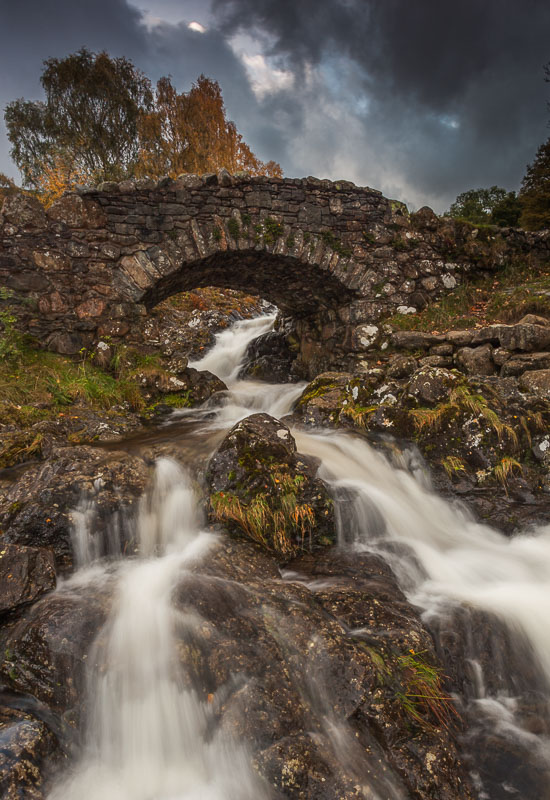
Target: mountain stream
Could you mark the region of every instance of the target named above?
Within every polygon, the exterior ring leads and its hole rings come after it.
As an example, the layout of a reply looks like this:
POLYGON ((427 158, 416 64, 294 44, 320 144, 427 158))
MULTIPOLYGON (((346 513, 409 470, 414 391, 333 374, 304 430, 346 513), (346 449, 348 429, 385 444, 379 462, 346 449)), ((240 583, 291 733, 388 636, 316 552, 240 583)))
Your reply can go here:
MULTIPOLYGON (((186 441, 189 462, 187 470, 166 456, 157 460, 153 485, 130 524, 134 526, 138 552, 135 558, 119 558, 115 535, 101 551, 93 544, 94 510, 84 505, 75 513, 74 543, 80 569, 56 591, 83 595, 93 587, 108 585, 114 597, 110 613, 88 657, 88 698, 82 742, 73 765, 52 788, 48 800, 260 800, 272 796, 254 771, 245 743, 215 725, 213 706, 200 697, 178 667, 177 642, 202 635, 200 614, 175 608, 171 598, 181 575, 206 563, 220 536, 207 530, 196 491, 197 468, 236 421, 261 410, 279 419, 290 412, 305 384, 271 384, 238 378, 249 342, 271 328, 275 317, 266 316, 238 323, 218 336, 214 347, 202 360, 189 365, 216 373, 230 387, 224 397, 199 409, 177 412, 158 434, 163 440, 186 441)), ((458 708, 467 726, 462 743, 480 798, 522 797, 533 770, 550 797, 550 739, 547 719, 550 666, 550 526, 510 538, 474 521, 466 510, 435 495, 419 454, 388 443, 377 450, 358 435, 327 430, 291 429, 299 452, 320 459, 320 475, 330 487, 336 503, 340 549, 376 553, 389 563, 409 601, 421 610, 453 686, 458 708), (494 756, 482 777, 479 772, 479 752, 490 750, 494 756), (519 759, 511 765, 501 744, 512 740, 519 759)), ((362 796, 376 800, 406 800, 403 786, 390 772, 368 768, 371 779, 361 773, 362 796)), ((318 687, 325 730, 340 760, 354 759, 354 743, 330 716, 330 686, 318 687)), ((283 572, 282 577, 290 582, 301 577, 283 572)))

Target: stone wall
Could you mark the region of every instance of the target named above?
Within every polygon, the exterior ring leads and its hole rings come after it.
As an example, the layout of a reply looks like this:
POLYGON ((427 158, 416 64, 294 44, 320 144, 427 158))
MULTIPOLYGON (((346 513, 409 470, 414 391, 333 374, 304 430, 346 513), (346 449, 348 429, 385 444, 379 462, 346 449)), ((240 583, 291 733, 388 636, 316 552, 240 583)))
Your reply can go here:
POLYGON ((549 233, 534 234, 512 230, 486 230, 438 218, 427 208, 409 216, 404 205, 384 198, 379 192, 344 181, 231 176, 224 169, 216 175, 185 175, 176 180, 106 183, 65 195, 46 212, 35 199, 18 194, 5 199, 0 216, 0 285, 9 288, 21 303, 19 317, 26 328, 50 349, 72 354, 104 337, 131 340, 138 328, 136 321, 161 300, 177 292, 207 285, 246 290, 277 304, 284 314, 296 318, 303 359, 311 372, 363 349, 373 322, 399 310, 413 313, 460 283, 466 273, 498 268, 512 258, 549 259, 549 233))

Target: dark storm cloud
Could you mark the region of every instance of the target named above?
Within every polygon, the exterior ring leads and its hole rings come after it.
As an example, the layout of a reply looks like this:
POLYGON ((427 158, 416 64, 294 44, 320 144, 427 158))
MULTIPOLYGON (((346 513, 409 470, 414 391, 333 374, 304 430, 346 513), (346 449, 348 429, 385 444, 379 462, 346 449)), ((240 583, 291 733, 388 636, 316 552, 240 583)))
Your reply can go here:
MULTIPOLYGON (((418 205, 427 202, 442 210, 464 189, 495 184, 516 189, 539 144, 548 136, 546 103, 550 88, 543 80, 542 65, 550 60, 550 4, 541 0, 365 0, 216 0, 202 21, 208 28, 204 34, 188 30, 187 23, 196 18, 198 0, 133 0, 155 17, 169 16, 171 21, 147 28, 143 12, 123 0, 0 0, 0 106, 20 96, 32 99, 41 97, 39 78, 44 58, 65 56, 83 46, 129 57, 154 80, 169 73, 178 89, 185 91, 201 72, 220 81, 228 110, 247 142, 260 157, 279 160, 287 174, 344 177, 380 188, 386 193, 418 205), (244 49, 269 55, 269 65, 292 73, 293 81, 254 95, 244 64, 231 45, 245 34, 244 49)), ((8 144, 0 121, 0 171, 16 172, 7 155, 8 144)))
MULTIPOLYGON (((148 30, 142 13, 124 0, 86 0, 76 3, 72 0, 22 0, 18 3, 5 0, 0 0, 0 108, 15 98, 40 99, 43 95, 39 80, 45 58, 63 57, 83 46, 95 51, 107 50, 112 56, 127 56, 154 81, 163 75, 171 75, 174 83, 180 89, 185 91, 202 72, 221 82, 226 102, 234 115, 243 110, 250 122, 250 130, 261 129, 265 123, 255 113, 255 101, 242 63, 234 54, 223 35, 214 28, 202 34, 188 29, 187 24, 194 16, 179 24, 162 23, 148 30)), ((0 119, 0 169, 15 177, 16 170, 8 155, 9 147, 1 114, 0 119)), ((154 11, 154 0, 149 4, 154 11)))
POLYGON ((271 55, 303 72, 307 65, 319 66, 331 59, 352 61, 360 69, 360 79, 356 82, 357 100, 368 98, 370 105, 363 122, 366 138, 381 142, 380 157, 391 171, 391 161, 399 163, 407 184, 413 184, 422 192, 447 200, 463 189, 496 182, 516 188, 537 147, 548 136, 546 98, 549 93, 543 81, 542 65, 550 60, 550 3, 540 0, 463 0, 459 3, 436 0, 337 0, 328 3, 314 0, 215 0, 213 8, 230 31, 267 31, 271 55))

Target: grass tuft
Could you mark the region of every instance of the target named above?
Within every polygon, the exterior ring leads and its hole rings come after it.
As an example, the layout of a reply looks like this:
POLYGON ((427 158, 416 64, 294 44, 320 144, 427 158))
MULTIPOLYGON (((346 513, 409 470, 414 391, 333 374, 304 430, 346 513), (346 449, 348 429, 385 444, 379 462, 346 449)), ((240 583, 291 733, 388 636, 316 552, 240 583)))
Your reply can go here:
POLYGON ((401 672, 403 689, 395 693, 401 703, 406 714, 415 722, 425 728, 430 729, 436 727, 451 728, 460 718, 452 699, 444 690, 443 685, 444 676, 441 669, 427 663, 423 657, 423 652, 416 653, 411 649, 408 653, 398 658, 398 666, 401 672))

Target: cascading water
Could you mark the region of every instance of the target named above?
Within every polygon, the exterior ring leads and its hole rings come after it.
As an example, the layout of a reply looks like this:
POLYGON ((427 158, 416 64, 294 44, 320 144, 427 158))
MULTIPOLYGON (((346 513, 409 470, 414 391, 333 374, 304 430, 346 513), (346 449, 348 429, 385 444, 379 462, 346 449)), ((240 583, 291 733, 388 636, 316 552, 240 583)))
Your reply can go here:
POLYGON ((65 777, 51 792, 49 800, 173 800, 250 800, 262 797, 262 791, 249 766, 246 750, 225 736, 207 737, 212 712, 191 688, 185 686, 178 668, 174 631, 197 633, 198 617, 177 612, 170 603, 176 580, 194 563, 201 560, 215 543, 216 536, 201 530, 197 501, 189 477, 175 461, 161 458, 157 463, 152 490, 142 501, 137 521, 137 541, 140 558, 120 565, 113 613, 90 654, 89 699, 91 709, 82 757, 70 775, 65 777))
MULTIPOLYGON (((302 392, 306 383, 290 384, 270 384, 262 381, 242 380, 238 378, 248 346, 251 341, 272 329, 276 316, 268 315, 238 322, 233 327, 218 334, 214 348, 201 360, 189 363, 189 367, 211 371, 223 380, 230 391, 221 404, 216 398, 216 416, 212 419, 211 411, 212 406, 208 403, 203 414, 209 418, 209 426, 226 428, 252 413, 264 412, 278 418, 289 413, 294 403, 302 392)), ((195 417, 200 416, 195 410, 190 412, 179 412, 180 416, 191 415, 195 417)))
MULTIPOLYGON (((475 674, 477 685, 463 701, 469 702, 466 712, 473 725, 491 729, 493 737, 514 742, 545 774, 546 787, 550 778, 550 730, 546 724, 537 736, 522 724, 519 705, 514 694, 523 690, 537 694, 538 713, 547 718, 550 683, 550 633, 547 622, 550 609, 550 525, 528 534, 507 538, 489 527, 476 523, 465 510, 453 506, 430 491, 426 476, 404 468, 397 469, 382 455, 360 438, 339 433, 314 434, 293 430, 299 452, 319 458, 322 464, 319 475, 333 488, 336 497, 343 492, 348 500, 340 508, 340 545, 347 548, 377 552, 389 562, 412 603, 424 609, 424 619, 435 632, 450 619, 453 625, 453 614, 458 604, 487 612, 501 620, 509 631, 499 631, 506 647, 520 649, 520 658, 507 653, 505 666, 491 694, 487 689, 479 660, 480 648, 489 647, 487 640, 477 643, 472 652, 453 655, 472 659, 468 669, 475 674), (522 670, 536 674, 538 685, 521 687, 522 670), (520 674, 513 674, 518 664, 520 674)), ((508 783, 503 796, 518 795, 519 789, 508 783)), ((498 796, 481 792, 480 797, 498 796)), ((497 670, 497 664, 491 663, 491 670, 497 670)))
MULTIPOLYGON (((141 504, 136 524, 139 559, 119 561, 116 567, 117 592, 111 616, 90 654, 90 708, 82 756, 71 774, 53 789, 49 800, 173 800, 245 800, 264 797, 264 789, 254 777, 246 750, 225 734, 208 734, 210 709, 183 680, 175 658, 174 629, 198 632, 198 616, 175 611, 171 598, 178 577, 215 547, 215 536, 202 532, 190 480, 176 463, 167 459, 157 462, 154 487, 141 504)), ((531 731, 519 717, 517 696, 523 690, 518 657, 506 677, 506 653, 488 674, 479 658, 484 642, 475 640, 470 613, 492 614, 503 623, 504 639, 510 647, 523 648, 522 659, 535 665, 530 674, 536 674, 539 710, 546 714, 550 682, 550 634, 547 623, 550 609, 550 527, 509 539, 474 521, 465 512, 433 494, 417 460, 404 458, 398 468, 356 435, 292 430, 299 452, 321 460, 320 476, 334 488, 342 548, 375 551, 390 563, 409 599, 424 610, 424 616, 441 643, 445 624, 458 625, 463 612, 469 649, 452 656, 462 660, 470 676, 469 689, 461 696, 468 724, 491 729, 491 735, 519 743, 542 771, 548 769, 550 749, 545 725, 531 731)), ((274 385, 237 379, 248 342, 272 328, 274 316, 240 322, 218 336, 212 352, 189 366, 214 372, 226 382, 229 392, 203 408, 174 415, 201 422, 201 432, 225 429, 252 412, 263 411, 278 418, 289 412, 304 385, 274 385)), ((83 505, 76 519, 81 562, 89 562, 102 553, 86 540, 94 511, 83 505)), ((333 724, 325 703, 321 714, 336 754, 347 748, 347 733, 333 724)), ((481 785, 479 797, 496 798, 522 795, 512 781, 501 780, 497 788, 481 785)), ((390 780, 379 792, 366 789, 363 796, 397 800, 405 795, 390 780)), ((548 774, 540 784, 550 790, 548 774)))

